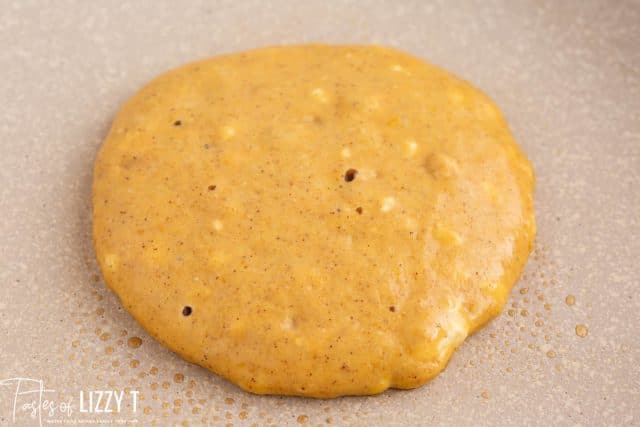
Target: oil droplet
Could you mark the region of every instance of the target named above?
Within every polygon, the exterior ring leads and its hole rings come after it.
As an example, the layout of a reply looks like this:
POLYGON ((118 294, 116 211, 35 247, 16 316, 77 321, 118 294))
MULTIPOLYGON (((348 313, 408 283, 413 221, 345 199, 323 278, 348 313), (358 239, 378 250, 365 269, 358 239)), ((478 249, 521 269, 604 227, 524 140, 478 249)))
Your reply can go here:
POLYGON ((232 398, 225 398, 225 403, 229 405, 232 405, 234 403, 234 399, 232 398))
POLYGON ((184 380, 184 375, 180 373, 176 373, 174 376, 174 381, 177 383, 182 383, 184 380))
POLYGON ((150 385, 150 386, 152 390, 156 390, 158 387, 158 383, 155 382, 150 385))
POLYGON ((481 394, 482 398, 485 399, 489 399, 489 395, 488 391, 483 391, 481 394))
POLYGON ((304 415, 299 415, 297 418, 297 422, 300 424, 305 424, 307 422, 308 418, 308 416, 304 415))
POLYGON ((105 312, 104 308, 98 308, 96 311, 96 313, 98 316, 102 316, 105 312))
POLYGON ((148 406, 144 408, 144 413, 148 415, 149 414, 152 412, 152 408, 148 406))
POLYGON ((156 367, 152 367, 149 372, 153 375, 157 375, 158 373, 158 368, 156 367))
POLYGON ((522 311, 521 309, 520 315, 524 317, 527 317, 529 314, 528 310, 524 309, 522 311))
POLYGON ((112 361, 112 366, 114 367, 118 367, 120 365, 120 361, 116 360, 112 361))
POLYGON ((197 415, 198 414, 199 414, 201 410, 202 409, 198 407, 194 407, 192 410, 192 413, 197 415))
POLYGON ((100 339, 103 341, 106 341, 110 339, 111 337, 111 335, 109 333, 105 332, 100 335, 100 339))
POLYGON ((575 303, 575 296, 571 295, 568 295, 565 299, 566 304, 569 306, 573 306, 575 303))
POLYGON ((134 349, 139 348, 142 344, 143 342, 141 338, 137 337, 130 337, 128 340, 128 345, 129 347, 134 349))
POLYGON ((106 354, 112 354, 114 351, 113 347, 110 346, 106 348, 105 351, 106 354))
POLYGON ((520 294, 524 295, 528 293, 528 288, 524 287, 526 288, 521 288, 519 291, 520 294))
POLYGON ((544 325, 543 321, 541 320, 536 320, 535 325, 536 327, 540 327, 544 325))
POLYGON ((78 347, 79 343, 80 343, 79 340, 74 340, 72 343, 72 347, 78 347))
POLYGON ((131 368, 135 368, 134 369, 138 367, 140 363, 137 359, 132 359, 129 364, 131 368))
POLYGON ((162 383, 162 388, 164 389, 168 389, 170 387, 170 383, 165 381, 165 382, 162 383))
POLYGON ((556 356, 556 355, 555 351, 551 350, 550 350, 546 353, 547 357, 551 358, 555 358, 556 356))
POLYGON ((248 413, 245 411, 241 411, 238 415, 241 420, 244 420, 248 418, 248 413))
POLYGON ((586 325, 582 324, 578 324, 577 326, 576 324, 575 331, 576 335, 582 338, 586 337, 588 333, 588 329, 586 325))

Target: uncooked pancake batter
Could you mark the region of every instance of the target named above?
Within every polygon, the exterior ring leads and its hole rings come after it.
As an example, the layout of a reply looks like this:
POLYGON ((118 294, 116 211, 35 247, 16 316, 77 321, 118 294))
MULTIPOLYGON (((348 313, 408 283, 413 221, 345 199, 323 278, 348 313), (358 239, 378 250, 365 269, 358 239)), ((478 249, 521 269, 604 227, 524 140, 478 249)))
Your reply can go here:
POLYGON ((532 199, 534 180, 531 165, 513 140, 502 114, 483 93, 453 75, 397 50, 372 46, 314 46, 272 47, 192 63, 159 77, 133 96, 119 112, 96 160, 93 190, 93 222, 96 253, 107 284, 117 293, 127 310, 155 337, 180 355, 221 375, 252 392, 324 397, 378 393, 388 388, 416 388, 440 372, 462 340, 500 312, 528 257, 535 233, 532 199))

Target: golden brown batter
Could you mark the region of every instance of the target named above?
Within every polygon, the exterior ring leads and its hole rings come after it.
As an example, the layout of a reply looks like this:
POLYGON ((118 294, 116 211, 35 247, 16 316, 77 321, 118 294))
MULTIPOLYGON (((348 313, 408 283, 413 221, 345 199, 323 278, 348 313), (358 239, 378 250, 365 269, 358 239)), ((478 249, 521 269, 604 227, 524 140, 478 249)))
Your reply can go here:
POLYGON ((467 83, 431 65, 396 50, 372 46, 332 46, 312 45, 261 49, 197 62, 167 73, 145 87, 122 107, 96 160, 93 194, 95 248, 106 282, 118 294, 127 310, 155 337, 182 356, 221 375, 252 392, 324 397, 378 393, 390 387, 409 388, 421 385, 443 369, 455 348, 470 334, 500 312, 528 257, 535 232, 532 202, 533 176, 531 166, 513 139, 502 115, 487 97, 467 83))

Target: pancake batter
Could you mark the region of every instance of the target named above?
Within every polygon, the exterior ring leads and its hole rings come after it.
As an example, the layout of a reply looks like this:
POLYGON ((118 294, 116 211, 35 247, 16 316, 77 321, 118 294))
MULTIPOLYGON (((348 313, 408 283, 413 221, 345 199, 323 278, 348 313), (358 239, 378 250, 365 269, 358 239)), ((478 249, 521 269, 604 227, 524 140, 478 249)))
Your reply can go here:
POLYGON ((157 339, 187 359, 222 375, 250 392, 326 397, 380 393, 388 388, 415 388, 437 375, 463 340, 500 312, 529 255, 535 232, 532 198, 534 180, 531 165, 513 140, 502 114, 487 97, 471 85, 438 68, 399 51, 383 47, 312 45, 268 48, 217 57, 187 65, 157 78, 132 97, 118 114, 96 160, 93 188, 93 224, 96 253, 107 284, 117 293, 126 309, 157 339))

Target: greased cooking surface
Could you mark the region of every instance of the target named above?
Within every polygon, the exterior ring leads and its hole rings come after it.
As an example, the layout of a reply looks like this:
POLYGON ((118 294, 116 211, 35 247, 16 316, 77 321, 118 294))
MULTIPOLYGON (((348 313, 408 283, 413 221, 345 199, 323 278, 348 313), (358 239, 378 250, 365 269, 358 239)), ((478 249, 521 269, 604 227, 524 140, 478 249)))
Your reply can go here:
POLYGON ((221 375, 252 392, 303 395, 319 397, 378 393, 389 387, 410 388, 424 383, 443 369, 454 349, 471 333, 500 312, 531 251, 535 230, 532 201, 533 175, 530 164, 515 143, 500 112, 487 97, 467 83, 438 68, 396 50, 372 46, 311 46, 269 48, 213 58, 184 66, 157 78, 129 100, 118 114, 96 161, 93 188, 94 241, 106 283, 118 294, 127 310, 155 337, 182 356, 221 375))

